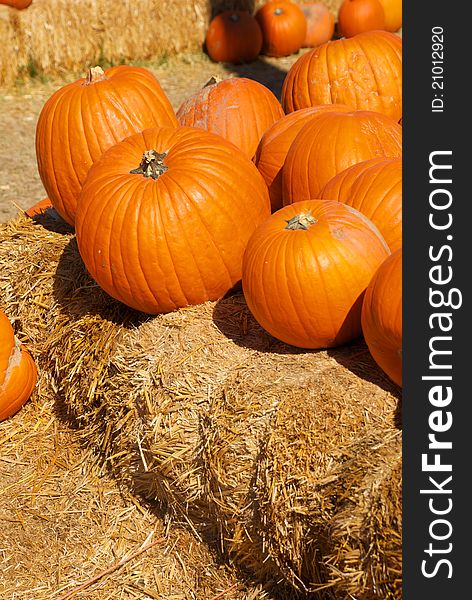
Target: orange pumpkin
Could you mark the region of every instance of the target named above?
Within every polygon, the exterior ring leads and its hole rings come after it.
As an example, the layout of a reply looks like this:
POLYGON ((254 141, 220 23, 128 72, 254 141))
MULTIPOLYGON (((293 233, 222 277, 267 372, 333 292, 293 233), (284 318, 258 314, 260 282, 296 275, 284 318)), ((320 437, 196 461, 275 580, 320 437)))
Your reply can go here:
POLYGON ((282 189, 284 205, 312 198, 318 198, 323 188, 331 178, 352 165, 375 157, 402 157, 402 127, 385 115, 369 111, 354 111, 352 112, 324 112, 303 126, 290 146, 282 171, 282 189))
POLYGON ((0 4, 3 4, 10 7, 14 8, 18 10, 22 10, 27 8, 32 4, 32 0, 0 0, 0 4))
POLYGON ((402 386, 402 249, 400 248, 381 264, 368 286, 364 298, 361 316, 361 321, 363 333, 367 346, 375 361, 386 374, 398 385, 402 386))
POLYGON ((377 0, 343 0, 338 12, 338 28, 340 35, 349 38, 360 33, 373 30, 384 30, 386 25, 384 11, 381 3, 377 0))
POLYGON ((364 291, 378 267, 389 254, 386 244, 370 221, 359 212, 341 203, 325 200, 309 200, 287 206, 274 213, 258 227, 250 239, 244 254, 242 281, 244 295, 249 308, 259 324, 273 336, 289 344, 304 348, 323 348, 341 345, 361 335, 361 310, 364 291))
POLYGON ((76 234, 80 253, 89 273, 109 295, 138 310, 153 314, 169 312, 178 308, 220 298, 240 280, 243 253, 249 237, 257 226, 271 214, 267 187, 255 166, 239 149, 219 136, 192 127, 149 129, 129 137, 108 150, 92 167, 78 199, 76 234))
POLYGON ((106 149, 128 136, 143 129, 161 125, 176 126, 177 122, 174 110, 156 78, 145 67, 117 66, 104 70, 99 67, 90 69, 86 78, 80 79, 57 90, 44 105, 38 119, 36 131, 36 153, 39 174, 47 194, 57 211, 69 224, 74 225, 77 198, 90 167, 106 149))
POLYGON ((0 421, 14 415, 25 403, 33 392, 37 379, 37 369, 32 357, 16 338, 10 322, 4 312, 0 310, 0 421))
POLYGON ((211 59, 216 62, 241 63, 250 62, 256 59, 261 50, 263 41, 261 29, 257 21, 248 11, 228 10, 221 13, 213 18, 206 33, 205 44, 207 52, 211 59))
POLYGON ((384 31, 372 31, 359 34, 351 38, 330 41, 304 54, 292 65, 284 81, 282 92, 282 105, 286 113, 313 105, 337 103, 346 104, 357 110, 370 110, 382 113, 398 121, 402 115, 402 39, 397 35, 384 31))
POLYGON ((268 187, 271 201, 272 213, 283 206, 282 195, 282 168, 291 144, 302 127, 317 115, 327 111, 347 112, 351 110, 347 106, 333 104, 316 106, 292 112, 277 121, 266 130, 259 143, 254 160, 268 187))
POLYGON ((177 112, 177 117, 180 125, 200 128, 220 135, 240 148, 249 158, 253 158, 260 140, 265 130, 284 115, 283 110, 275 95, 265 86, 253 79, 234 77, 222 80, 213 78, 202 88, 182 103, 177 112))
POLYGON ((317 1, 312 2, 304 2, 299 4, 306 18, 307 26, 305 38, 302 47, 314 48, 328 41, 333 37, 335 26, 335 21, 334 16, 327 6, 323 2, 317 1))
POLYGON ((277 57, 289 56, 299 51, 305 39, 307 26, 305 15, 299 6, 287 0, 276 0, 262 5, 256 12, 255 17, 258 22, 262 32, 263 38, 262 53, 268 56, 277 57))
POLYGON ((401 158, 376 158, 355 164, 334 177, 325 185, 320 194, 320 198, 336 200, 348 204, 365 215, 376 225, 392 252, 396 250, 402 246, 402 163, 401 158))
POLYGON ((385 28, 387 31, 394 32, 398 31, 402 26, 402 0, 379 0, 383 8, 385 17, 385 28))
POLYGON ((45 212, 47 209, 52 207, 52 203, 48 197, 46 197, 33 205, 25 211, 26 216, 32 218, 45 212))

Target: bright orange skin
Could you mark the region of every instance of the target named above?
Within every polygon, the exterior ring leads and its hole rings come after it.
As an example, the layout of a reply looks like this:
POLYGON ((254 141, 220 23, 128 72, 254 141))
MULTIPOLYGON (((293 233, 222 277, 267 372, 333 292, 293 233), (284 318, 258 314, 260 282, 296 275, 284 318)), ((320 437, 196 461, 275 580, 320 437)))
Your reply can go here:
POLYGON ((304 13, 307 24, 307 28, 305 38, 302 47, 314 48, 328 41, 333 37, 335 26, 335 20, 334 16, 328 8, 323 2, 306 2, 298 4, 304 13))
POLYGON ((339 9, 338 16, 338 30, 342 37, 349 38, 363 32, 375 30, 385 30, 385 17, 383 8, 379 0, 344 0, 339 9))
POLYGON ((32 4, 32 0, 0 0, 0 4, 3 4, 9 6, 18 10, 23 10, 27 8, 32 4))
POLYGON ((215 134, 193 128, 156 128, 143 131, 110 148, 91 169, 78 201, 76 232, 80 253, 89 273, 109 295, 138 310, 152 314, 165 313, 186 306, 220 298, 240 280, 243 253, 249 237, 257 226, 271 214, 267 187, 254 164, 233 145, 215 134), (163 163, 169 168, 156 180, 129 172, 138 166, 146 149, 168 154, 163 163))
POLYGON ((321 191, 330 179, 345 169, 359 162, 378 157, 402 157, 402 127, 385 115, 369 111, 354 111, 352 112, 324 112, 303 126, 290 146, 282 171, 283 205, 313 198, 319 198, 321 191))
POLYGON ((260 140, 265 131, 275 122, 284 116, 284 112, 275 95, 265 86, 254 80, 246 78, 233 77, 205 86, 182 103, 177 112, 177 117, 180 125, 200 128, 218 134, 233 143, 239 148, 252 160, 260 140))
POLYGON ((18 412, 28 399, 33 391, 37 380, 37 371, 36 366, 30 354, 19 344, 15 338, 13 329, 9 320, 4 313, 0 310, 0 421, 4 420, 18 412), (12 367, 12 360, 15 364, 12 367))
POLYGON ((274 337, 294 346, 313 349, 339 346, 361 335, 361 308, 364 291, 376 270, 389 254, 387 246, 372 224, 360 213, 341 203, 324 200, 311 200, 287 206, 272 214, 255 232, 249 241, 244 255, 242 283, 244 295, 249 308, 260 325, 274 337), (287 230, 287 221, 295 216, 310 211, 317 222, 304 230, 287 230))
POLYGON ((47 209, 52 207, 51 201, 47 196, 33 205, 25 211, 26 216, 32 218, 45 212, 47 209))
POLYGON ((379 0, 384 10, 385 20, 385 28, 387 31, 394 32, 398 31, 402 26, 402 0, 379 0))
POLYGON ((259 8, 255 15, 261 29, 263 37, 262 53, 268 56, 277 57, 282 57, 291 55, 299 51, 305 39, 307 26, 306 20, 303 12, 299 6, 287 0, 267 2, 259 8))
POLYGON ((255 18, 248 11, 227 10, 214 17, 211 22, 207 31, 205 42, 207 53, 214 62, 226 62, 236 64, 250 62, 256 59, 261 50, 263 39, 261 29, 255 18))
POLYGON ((351 109, 345 105, 333 105, 316 106, 292 112, 277 121, 267 129, 261 139, 257 149, 254 161, 268 186, 272 212, 276 211, 283 206, 282 195, 282 168, 289 149, 296 136, 305 124, 313 119, 318 114, 329 111, 336 111, 347 112, 351 109))
POLYGON ((363 302, 361 320, 364 337, 368 347, 375 361, 384 372, 398 385, 402 386, 402 249, 400 248, 387 259, 378 269, 367 288, 363 302))
POLYGON ((372 31, 359 34, 351 38, 330 41, 302 55, 291 67, 284 81, 282 92, 282 105, 286 113, 313 105, 337 103, 346 104, 357 110, 369 110, 382 113, 398 121, 402 115, 402 39, 397 35, 384 31, 372 31))
POLYGON ((173 109, 156 78, 148 70, 141 67, 117 66, 104 70, 104 78, 90 83, 84 78, 60 88, 46 102, 38 118, 36 133, 36 151, 39 174, 48 196, 59 214, 71 225, 75 223, 76 200, 90 167, 103 153, 106 149, 132 134, 147 128, 159 126, 177 126, 177 120, 173 109))
POLYGON ((322 198, 336 200, 347 204, 360 211, 376 225, 392 252, 396 250, 402 246, 402 163, 401 158, 374 158, 354 165, 343 171, 330 180, 323 188, 320 195, 322 198))

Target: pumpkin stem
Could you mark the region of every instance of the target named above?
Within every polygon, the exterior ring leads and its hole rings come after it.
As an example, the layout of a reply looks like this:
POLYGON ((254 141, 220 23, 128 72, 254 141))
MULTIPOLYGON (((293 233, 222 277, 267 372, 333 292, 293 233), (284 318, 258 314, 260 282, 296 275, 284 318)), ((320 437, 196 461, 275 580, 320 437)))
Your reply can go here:
POLYGON ((286 220, 287 225, 284 229, 291 230, 307 230, 313 224, 317 223, 317 219, 314 218, 310 211, 306 213, 300 213, 288 220, 286 220))
POLYGON ((240 16, 236 13, 232 13, 229 17, 229 20, 233 22, 238 22, 240 20, 240 16))
POLYGON ((204 84, 203 88, 205 88, 212 85, 220 83, 222 80, 222 78, 216 75, 212 75, 208 81, 204 84))
POLYGON ((85 81, 85 85, 89 85, 105 79, 107 79, 102 68, 100 66, 90 67, 86 75, 85 81))
POLYGON ((273 14, 277 16, 278 16, 284 13, 284 12, 283 8, 279 7, 278 7, 274 10, 273 14))
POLYGON ((150 177, 156 181, 169 167, 162 162, 167 156, 167 152, 159 153, 154 150, 146 150, 143 155, 139 167, 130 171, 131 174, 141 174, 145 177, 150 177))

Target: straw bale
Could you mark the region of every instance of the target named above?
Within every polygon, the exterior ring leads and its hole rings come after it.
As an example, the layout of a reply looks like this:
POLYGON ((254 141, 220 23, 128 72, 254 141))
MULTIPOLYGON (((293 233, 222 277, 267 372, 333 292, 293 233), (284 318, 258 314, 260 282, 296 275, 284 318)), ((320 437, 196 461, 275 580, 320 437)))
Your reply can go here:
MULTIPOLYGON (((19 77, 30 74, 63 75, 68 72, 83 73, 90 65, 99 63, 103 65, 162 59, 175 54, 200 51, 203 45, 207 28, 212 16, 227 8, 236 8, 253 11, 263 4, 262 0, 186 0, 122 0, 118 2, 113 0, 35 0, 27 10, 19 12, 0 5, 0 85, 11 84, 19 77)), ((341 0, 326 0, 326 4, 336 13, 341 0)))
MULTIPOLYGON (((398 390, 378 369, 361 341, 339 350, 312 352, 289 347, 263 331, 251 316, 239 291, 221 300, 153 317, 129 309, 104 294, 85 272, 72 232, 55 233, 22 217, 0 229, 0 264, 5 265, 4 247, 10 258, 0 282, 4 297, 25 328, 29 321, 46 323, 45 329, 27 327, 38 349, 38 362, 51 374, 52 383, 67 417, 85 443, 98 451, 117 479, 148 500, 164 506, 201 539, 211 543, 261 580, 288 582, 293 588, 306 592, 333 585, 331 568, 327 568, 326 558, 331 550, 328 526, 344 505, 335 503, 336 489, 326 496, 324 489, 356 441, 393 426, 398 390), (42 274, 40 265, 28 269, 27 262, 42 253, 41 264, 49 275, 42 274), (19 283, 14 273, 27 272, 28 283, 19 283)), ((329 597, 330 587, 316 597, 329 597)), ((52 229, 55 224, 41 218, 52 229)), ((374 528, 373 539, 381 534, 374 528)))

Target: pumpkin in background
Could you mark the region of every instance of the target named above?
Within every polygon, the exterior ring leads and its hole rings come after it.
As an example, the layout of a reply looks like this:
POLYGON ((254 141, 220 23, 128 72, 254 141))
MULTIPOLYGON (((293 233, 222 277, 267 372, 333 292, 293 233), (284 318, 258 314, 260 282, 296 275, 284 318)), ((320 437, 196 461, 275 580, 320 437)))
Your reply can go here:
POLYGON ((324 112, 303 126, 290 146, 282 171, 282 189, 284 205, 312 198, 319 198, 321 191, 331 178, 352 165, 375 157, 402 157, 402 127, 385 115, 369 111, 354 111, 352 112, 324 112))
POLYGON ((152 314, 169 312, 182 307, 220 298, 240 281, 243 252, 250 236, 257 226, 271 214, 267 188, 255 165, 236 147, 219 136, 195 128, 181 127, 177 128, 153 128, 131 136, 109 149, 92 167, 78 199, 76 230, 78 247, 88 272, 109 295, 138 310, 152 314))
POLYGON ((365 215, 376 225, 390 249, 392 253, 402 246, 402 163, 401 158, 376 158, 355 164, 334 177, 325 185, 320 194, 321 198, 340 201, 351 206, 365 215))
POLYGON ((242 77, 235 77, 222 80, 213 77, 203 88, 195 93, 182 103, 177 112, 177 118, 180 125, 199 128, 218 134, 233 143, 252 159, 262 136, 266 129, 279 119, 284 116, 283 110, 275 95, 265 86, 254 80, 242 77))
POLYGON ((4 312, 0 310, 0 422, 17 413, 29 398, 35 387, 37 380, 37 369, 34 361, 29 353, 21 344, 15 336, 10 322, 4 312))
POLYGON ((90 167, 106 149, 130 135, 143 129, 162 125, 177 126, 177 120, 173 108, 156 78, 146 68, 121 65, 104 70, 99 67, 89 69, 87 76, 59 89, 47 100, 40 113, 36 129, 36 153, 39 174, 47 194, 59 214, 71 225, 75 223, 76 200, 90 167))
POLYGON ((27 8, 32 4, 32 0, 0 0, 0 4, 3 4, 10 7, 14 8, 18 10, 22 10, 27 8))
POLYGON ((389 254, 386 244, 372 223, 358 211, 338 202, 316 199, 287 206, 274 213, 258 227, 250 239, 244 254, 242 282, 244 295, 249 308, 260 325, 274 337, 294 346, 313 349, 339 346, 361 335, 361 313, 363 294, 376 270, 389 254))
POLYGON ((376 272, 368 286, 365 294, 362 308, 361 321, 364 338, 372 356, 381 369, 398 385, 402 386, 402 249, 400 248, 385 260, 376 272))
POLYGON ((256 12, 255 17, 258 22, 261 29, 263 38, 262 53, 268 56, 275 57, 282 57, 291 55, 299 51, 305 39, 307 27, 307 23, 303 12, 299 6, 287 0, 276 0, 262 5, 256 12))
POLYGON ((343 0, 338 12, 338 29, 341 36, 348 38, 363 32, 375 30, 381 30, 385 29, 386 24, 383 6, 378 0, 343 0))
POLYGON ((317 1, 312 2, 304 2, 299 4, 305 16, 307 26, 305 38, 302 47, 314 48, 328 41, 333 37, 335 26, 335 20, 334 16, 327 6, 323 2, 317 1))
POLYGON ((313 105, 337 103, 346 104, 357 110, 370 110, 382 113, 398 121, 402 115, 402 40, 398 35, 384 31, 369 31, 350 38, 330 41, 302 55, 289 69, 282 88, 282 105, 286 113, 313 105))
POLYGON ((213 18, 206 33, 205 44, 207 52, 211 59, 216 62, 242 63, 254 61, 261 51, 263 39, 261 30, 257 21, 248 11, 236 10, 226 10, 213 18))
POLYGON ((268 186, 272 213, 283 206, 282 193, 282 169, 289 149, 296 136, 303 126, 321 113, 331 111, 349 112, 350 108, 345 105, 332 104, 316 106, 298 110, 284 116, 267 129, 261 139, 257 149, 254 161, 268 186))
POLYGON ((31 218, 35 217, 35 216, 43 214, 47 209, 52 207, 51 201, 47 196, 33 205, 25 211, 25 215, 31 218))
POLYGON ((402 26, 402 0, 379 0, 384 10, 385 20, 385 28, 387 31, 394 32, 398 31, 402 26))

